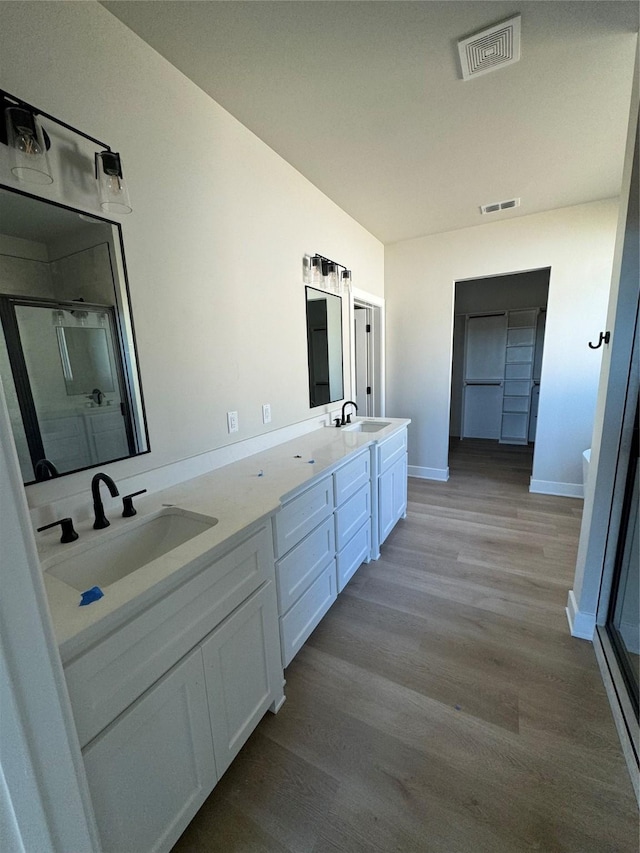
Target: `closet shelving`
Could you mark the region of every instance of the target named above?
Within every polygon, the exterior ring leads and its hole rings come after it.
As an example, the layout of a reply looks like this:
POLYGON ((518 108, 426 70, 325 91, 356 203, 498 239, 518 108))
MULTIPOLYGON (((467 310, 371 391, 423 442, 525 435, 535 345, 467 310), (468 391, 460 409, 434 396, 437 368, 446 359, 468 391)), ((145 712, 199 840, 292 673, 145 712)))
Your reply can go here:
POLYGON ((505 353, 504 377, 500 442, 511 444, 528 444, 536 336, 539 309, 507 311, 507 335, 505 353))

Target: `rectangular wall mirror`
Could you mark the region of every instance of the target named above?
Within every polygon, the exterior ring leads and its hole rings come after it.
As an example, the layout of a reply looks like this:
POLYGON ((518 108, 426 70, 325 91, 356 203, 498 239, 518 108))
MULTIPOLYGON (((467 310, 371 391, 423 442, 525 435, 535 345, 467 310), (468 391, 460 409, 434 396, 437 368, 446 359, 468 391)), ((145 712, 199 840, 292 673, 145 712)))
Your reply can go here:
POLYGON ((149 447, 126 276, 123 243, 119 224, 0 186, 0 372, 25 485, 147 452, 149 447))
POLYGON ((306 286, 306 309, 310 404, 311 408, 343 399, 344 394, 343 371, 342 300, 339 296, 306 286))

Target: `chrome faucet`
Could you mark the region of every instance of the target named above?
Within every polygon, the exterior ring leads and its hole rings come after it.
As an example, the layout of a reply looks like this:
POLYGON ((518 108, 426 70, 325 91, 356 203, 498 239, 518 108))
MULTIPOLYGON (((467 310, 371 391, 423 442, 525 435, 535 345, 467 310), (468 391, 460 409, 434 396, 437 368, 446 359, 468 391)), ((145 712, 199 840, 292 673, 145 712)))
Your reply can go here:
POLYGON ((102 529, 108 527, 110 524, 104 513, 104 509, 100 494, 100 482, 104 482, 108 488, 112 497, 118 496, 119 492, 112 478, 104 473, 100 472, 95 475, 92 480, 91 487, 95 520, 93 525, 94 529, 102 529))
POLYGON ((353 401, 345 401, 342 407, 342 414, 340 426, 344 426, 346 424, 351 423, 351 412, 345 417, 345 412, 346 406, 351 405, 354 407, 357 413, 358 409, 357 404, 353 401))

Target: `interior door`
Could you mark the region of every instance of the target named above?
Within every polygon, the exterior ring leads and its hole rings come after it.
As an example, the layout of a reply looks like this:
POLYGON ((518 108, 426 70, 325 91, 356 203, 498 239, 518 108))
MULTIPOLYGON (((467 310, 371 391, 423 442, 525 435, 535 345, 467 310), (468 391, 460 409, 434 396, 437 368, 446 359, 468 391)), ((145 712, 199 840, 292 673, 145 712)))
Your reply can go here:
POLYGON ((370 309, 359 306, 354 306, 355 371, 355 401, 358 407, 358 415, 363 416, 372 416, 371 405, 371 384, 370 331, 371 326, 370 309))

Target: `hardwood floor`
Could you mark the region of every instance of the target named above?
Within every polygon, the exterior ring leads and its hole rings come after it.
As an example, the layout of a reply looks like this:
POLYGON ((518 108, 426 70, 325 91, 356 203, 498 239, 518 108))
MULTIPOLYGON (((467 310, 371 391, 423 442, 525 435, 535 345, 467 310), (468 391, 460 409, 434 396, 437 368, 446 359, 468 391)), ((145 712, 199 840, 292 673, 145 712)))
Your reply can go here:
POLYGON ((638 850, 638 810, 591 644, 569 637, 564 607, 573 579, 582 501, 527 493, 532 451, 480 441, 454 442, 449 483, 409 480, 409 511, 384 544, 380 561, 363 565, 286 672, 286 702, 277 716, 266 716, 176 846, 173 853, 407 853, 625 853, 638 850))

